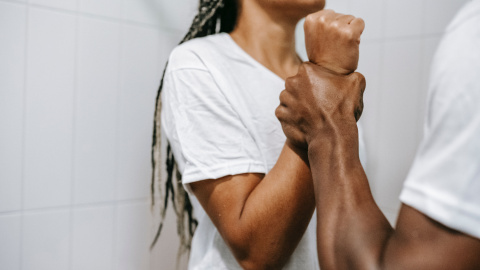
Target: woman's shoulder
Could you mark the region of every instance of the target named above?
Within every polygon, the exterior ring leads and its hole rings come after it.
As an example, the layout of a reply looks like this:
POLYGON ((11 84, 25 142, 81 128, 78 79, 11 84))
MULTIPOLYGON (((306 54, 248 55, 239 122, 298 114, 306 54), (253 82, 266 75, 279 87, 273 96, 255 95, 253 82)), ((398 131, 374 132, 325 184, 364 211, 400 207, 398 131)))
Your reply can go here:
POLYGON ((202 69, 207 70, 205 62, 212 58, 213 54, 217 54, 213 57, 215 58, 222 55, 218 53, 224 48, 225 33, 219 33, 221 34, 210 35, 205 37, 195 38, 181 44, 174 48, 169 57, 168 71, 171 71, 181 69, 202 69))

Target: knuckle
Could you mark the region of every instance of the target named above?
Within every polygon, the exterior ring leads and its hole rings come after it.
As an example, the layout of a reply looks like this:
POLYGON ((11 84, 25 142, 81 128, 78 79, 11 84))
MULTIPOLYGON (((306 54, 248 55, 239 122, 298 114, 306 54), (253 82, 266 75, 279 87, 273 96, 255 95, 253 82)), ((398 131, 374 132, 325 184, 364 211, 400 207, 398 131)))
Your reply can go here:
POLYGON ((359 83, 363 93, 364 89, 365 91, 366 85, 366 79, 363 74, 357 72, 356 75, 357 73, 357 79, 359 83))
POLYGON ((311 14, 307 15, 305 19, 305 24, 303 25, 307 26, 315 22, 316 21, 316 17, 315 19, 316 15, 314 14, 311 14))
POLYGON ((341 30, 343 30, 343 35, 349 40, 356 40, 355 33, 355 31, 350 27, 345 27, 341 30))
POLYGON ((366 80, 363 74, 362 74, 358 72, 353 72, 351 76, 352 76, 353 82, 361 87, 364 87, 362 86, 366 85, 366 80))
POLYGON ((287 101, 287 97, 288 93, 286 90, 284 90, 280 93, 279 97, 281 104, 283 104, 287 101))
POLYGON ((354 19, 355 23, 357 23, 361 25, 365 26, 365 23, 363 19, 362 18, 358 18, 358 17, 354 19))
POLYGON ((283 108, 281 105, 279 106, 275 109, 275 115, 281 122, 283 118, 283 108))
POLYGON ((337 20, 333 21, 330 25, 332 28, 336 29, 340 29, 341 27, 341 23, 337 20))

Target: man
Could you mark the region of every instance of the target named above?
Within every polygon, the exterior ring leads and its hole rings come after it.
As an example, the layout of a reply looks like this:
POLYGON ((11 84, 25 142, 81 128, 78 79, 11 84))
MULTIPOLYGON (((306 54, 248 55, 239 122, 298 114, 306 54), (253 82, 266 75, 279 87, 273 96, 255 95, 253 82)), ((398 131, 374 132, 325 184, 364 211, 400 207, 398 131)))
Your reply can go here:
MULTIPOLYGON (((363 108, 362 95, 365 84, 363 77, 357 73, 344 75, 317 65, 319 58, 309 50, 310 63, 305 63, 297 75, 287 80, 286 89, 280 96, 281 104, 275 112, 291 145, 304 149, 308 156, 313 178, 317 210, 317 241, 319 261, 322 269, 480 269, 480 80, 480 0, 474 0, 465 6, 450 25, 442 41, 434 61, 430 86, 425 135, 400 197, 403 203, 395 230, 391 227, 373 200, 366 177, 358 157, 358 146, 356 122, 363 108)), ((321 11, 313 15, 306 23, 306 30, 317 29, 316 38, 306 39, 307 46, 318 48, 336 40, 343 44, 358 42, 363 29, 346 24, 340 24, 321 11)), ((345 47, 339 46, 338 55, 343 55, 345 47)), ((356 66, 356 59, 351 59, 350 63, 356 66)), ((351 49, 355 50, 357 45, 352 45, 351 49)))

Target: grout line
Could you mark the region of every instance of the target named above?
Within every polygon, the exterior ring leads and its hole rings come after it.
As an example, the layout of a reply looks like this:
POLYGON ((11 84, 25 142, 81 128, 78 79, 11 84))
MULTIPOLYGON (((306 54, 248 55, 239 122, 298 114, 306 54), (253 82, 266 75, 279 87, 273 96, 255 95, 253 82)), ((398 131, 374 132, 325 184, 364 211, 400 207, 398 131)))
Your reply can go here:
MULTIPOLYGON (((73 207, 75 209, 87 209, 97 207, 103 207, 119 205, 124 205, 149 202, 148 196, 143 198, 127 199, 123 200, 104 202, 88 203, 78 204, 73 207)), ((4 216, 14 214, 27 214, 43 212, 54 211, 64 211, 70 209, 70 205, 63 206, 45 207, 38 208, 9 211, 0 212, 0 216, 4 216)))
POLYGON ((27 2, 16 0, 0 0, 0 2, 4 2, 11 3, 19 4, 27 6, 28 5, 27 2))
MULTIPOLYGON (((421 66, 420 75, 419 90, 417 94, 417 115, 420 115, 420 121, 417 132, 417 143, 416 147, 417 151, 423 138, 423 131, 424 123, 426 119, 426 109, 427 103, 426 99, 428 95, 429 80, 429 76, 430 72, 432 58, 429 57, 430 63, 426 63, 426 40, 433 37, 431 37, 424 35, 424 37, 421 41, 421 48, 420 50, 422 59, 421 57, 420 68, 421 66), (422 83, 426 80, 426 84, 422 83), (426 89, 423 88, 425 85, 426 89), (427 67, 427 69, 424 68, 427 67)), ((426 29, 426 16, 422 16, 422 33, 425 33, 426 29)), ((424 1, 422 6, 423 10, 423 14, 426 14, 427 8, 427 3, 424 1)), ((440 37, 444 34, 440 35, 440 37)))
POLYGON ((73 235, 74 231, 74 214, 75 192, 76 161, 76 138, 77 140, 76 132, 77 108, 78 82, 78 78, 79 40, 79 19, 78 12, 79 4, 78 0, 76 2, 76 11, 72 12, 75 16, 74 43, 74 50, 73 83, 72 106, 72 122, 71 129, 72 127, 71 148, 71 162, 70 189, 70 205, 68 206, 69 212, 69 244, 68 257, 69 269, 73 268, 73 244, 74 239, 73 235))
MULTIPOLYGON (((384 70, 385 43, 385 38, 383 38, 379 44, 380 47, 379 52, 379 78, 378 85, 379 89, 382 89, 384 82, 383 74, 384 70)), ((382 131, 381 133, 380 123, 382 119, 382 114, 379 113, 383 110, 381 105, 377 106, 376 113, 377 117, 376 122, 374 128, 375 132, 380 139, 382 131)), ((374 166, 375 170, 371 172, 374 179, 372 186, 371 184, 372 193, 376 199, 377 195, 377 185, 379 182, 379 170, 377 166, 374 166)), ((386 15, 385 17, 387 6, 386 8, 386 3, 382 0, 381 15, 381 30, 380 30, 382 37, 386 36, 385 35, 385 27, 386 15)), ((379 161, 380 148, 379 141, 377 140, 372 156, 376 157, 376 161, 378 165, 379 161)), ((382 91, 378 91, 378 103, 383 104, 382 100, 384 96, 382 91)))
MULTIPOLYGON (((148 23, 140 22, 123 18, 123 15, 118 18, 95 14, 90 13, 81 11, 79 11, 77 2, 77 11, 62 8, 54 7, 49 6, 40 4, 28 4, 31 8, 32 7, 43 9, 55 12, 59 12, 68 14, 73 15, 79 15, 88 18, 102 20, 114 23, 124 23, 135 26, 139 27, 155 29, 161 31, 169 33, 176 33, 180 31, 185 32, 189 29, 183 29, 172 27, 164 27, 160 25, 148 23)), ((27 5, 26 3, 18 0, 0 0, 0 2, 4 2, 15 3, 25 5, 27 5)))
POLYGON ((439 32, 437 33, 432 33, 416 35, 412 35, 396 37, 384 38, 383 41, 387 42, 406 41, 417 40, 426 38, 430 38, 439 37, 443 36, 444 32, 439 32))
MULTIPOLYGON (((120 167, 119 164, 119 147, 115 147, 114 168, 114 198, 116 202, 113 206, 112 236, 111 259, 111 270, 118 268, 115 263, 119 260, 116 259, 117 254, 116 247, 118 242, 117 235, 118 223, 117 225, 118 213, 118 206, 119 204, 117 200, 118 199, 119 189, 118 187, 119 183, 119 173, 118 171, 120 167)), ((120 97, 122 85, 122 65, 123 61, 122 59, 123 49, 124 27, 124 22, 120 20, 119 25, 118 54, 119 63, 117 72, 118 72, 116 95, 115 97, 116 101, 115 108, 115 130, 114 145, 117 146, 119 145, 119 141, 120 111, 120 97)), ((125 1, 121 0, 120 16, 123 18, 124 14, 125 1)))
POLYGON ((23 269, 23 261, 22 257, 23 253, 24 227, 24 220, 25 198, 26 177, 25 173, 26 163, 26 127, 27 109, 28 79, 28 52, 29 30, 29 20, 30 10, 28 4, 25 7, 25 32, 24 55, 24 78, 23 101, 23 106, 22 129, 22 143, 21 178, 20 211, 20 233, 19 246, 20 250, 19 255, 20 262, 19 263, 19 269, 23 269))

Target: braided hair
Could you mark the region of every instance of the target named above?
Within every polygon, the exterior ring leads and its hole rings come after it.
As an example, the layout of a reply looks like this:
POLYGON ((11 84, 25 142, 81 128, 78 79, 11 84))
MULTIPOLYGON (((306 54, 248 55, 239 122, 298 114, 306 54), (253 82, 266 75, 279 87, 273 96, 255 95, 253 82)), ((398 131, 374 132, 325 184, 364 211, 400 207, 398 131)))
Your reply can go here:
MULTIPOLYGON (((161 122, 160 114, 162 105, 160 97, 163 85, 163 82, 168 63, 167 61, 162 77, 156 98, 154 120, 153 137, 151 154, 152 172, 151 186, 152 208, 155 204, 155 195, 157 191, 160 196, 160 223, 151 245, 151 249, 156 244, 161 233, 167 208, 170 199, 177 217, 177 232, 180 238, 180 243, 179 256, 189 251, 193 234, 198 223, 193 216, 193 210, 191 202, 188 195, 183 187, 179 170, 171 149, 170 143, 167 142, 166 159, 166 171, 167 175, 166 179, 162 179, 161 174, 161 166, 158 164, 161 159, 161 122)), ((179 44, 183 43, 194 38, 201 37, 221 32, 230 32, 234 29, 237 17, 238 8, 236 0, 200 0, 198 11, 190 27, 188 32, 179 44)))

